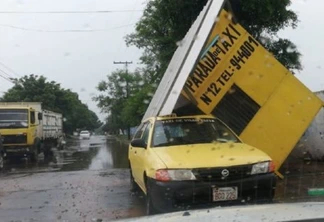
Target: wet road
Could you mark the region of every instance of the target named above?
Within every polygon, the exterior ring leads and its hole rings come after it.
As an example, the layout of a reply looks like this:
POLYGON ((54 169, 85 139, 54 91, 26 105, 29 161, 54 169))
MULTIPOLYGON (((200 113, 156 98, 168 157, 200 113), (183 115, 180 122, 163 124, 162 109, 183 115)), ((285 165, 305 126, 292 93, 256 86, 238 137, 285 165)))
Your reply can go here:
MULTIPOLYGON (((25 221, 29 222, 44 221, 109 221, 122 218, 138 217, 145 214, 145 202, 142 193, 136 194, 130 192, 128 163, 127 158, 127 146, 117 141, 108 141, 102 136, 94 136, 89 140, 69 140, 67 146, 63 151, 53 150, 53 156, 49 161, 44 161, 40 153, 39 163, 33 164, 25 159, 13 162, 7 162, 4 170, 0 174, 0 222, 12 222, 25 221)), ((288 157, 281 170, 285 177, 283 180, 278 179, 276 193, 275 202, 324 201, 324 196, 308 196, 308 188, 324 188, 324 161, 306 162, 288 157)))
POLYGON ((67 147, 64 151, 53 150, 53 159, 45 162, 41 156, 38 164, 31 164, 27 160, 23 159, 17 162, 7 162, 4 170, 0 175, 0 221, 108 221, 120 218, 124 218, 140 216, 145 214, 143 196, 140 194, 135 195, 130 192, 129 179, 129 172, 127 168, 127 146, 117 141, 106 141, 105 137, 95 136, 88 140, 70 140, 67 147))

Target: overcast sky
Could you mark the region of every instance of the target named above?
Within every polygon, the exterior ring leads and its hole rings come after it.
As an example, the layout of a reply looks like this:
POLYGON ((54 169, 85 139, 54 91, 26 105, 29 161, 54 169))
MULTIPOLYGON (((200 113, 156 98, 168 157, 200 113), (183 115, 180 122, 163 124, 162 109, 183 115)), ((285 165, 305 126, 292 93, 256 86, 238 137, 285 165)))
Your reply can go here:
MULTIPOLYGON (((121 65, 114 65, 112 61, 134 61, 128 68, 135 69, 141 52, 135 48, 127 48, 124 42, 124 36, 134 30, 134 25, 139 19, 145 6, 144 0, 27 0, 0 0, 0 11, 38 12, 55 11, 97 11, 112 10, 116 11, 127 10, 135 10, 125 12, 82 14, 0 14, 0 69, 13 77, 17 77, 12 71, 3 66, 7 66, 21 76, 33 73, 44 76, 61 84, 65 88, 69 88, 78 93, 81 100, 85 103, 103 119, 104 115, 100 115, 99 110, 91 99, 97 92, 95 88, 99 81, 105 79, 106 75, 118 68, 125 68, 121 65), (92 32, 71 32, 67 30, 95 30, 92 32), (17 28, 30 29, 32 30, 23 30, 17 28)), ((0 91, 5 91, 13 85, 0 77, 0 91)), ((6 76, 1 70, 0 75, 6 76)))
MULTIPOLYGON (((32 74, 43 75, 49 79, 61 83, 62 87, 71 89, 79 94, 79 98, 98 114, 103 121, 104 117, 91 99, 97 92, 95 88, 100 81, 106 78, 105 76, 117 68, 125 68, 120 65, 114 65, 113 61, 133 61, 129 68, 132 70, 138 66, 137 62, 141 52, 135 48, 127 48, 124 42, 124 36, 134 31, 134 25, 139 19, 145 6, 146 0, 20 0, 0 0, 0 76, 15 77, 32 74), (78 14, 73 13, 67 14, 55 14, 51 13, 41 14, 9 14, 1 13, 5 11, 18 12, 80 11, 105 11, 111 10, 120 12, 106 13, 78 14), (75 32, 79 30, 87 30, 90 32, 75 32)), ((291 8, 298 13, 300 22, 297 30, 287 29, 281 32, 280 35, 293 41, 303 55, 302 60, 304 70, 295 75, 312 90, 316 91, 324 89, 324 75, 322 75, 324 68, 322 57, 324 33, 321 23, 322 10, 324 6, 324 0, 294 0, 291 8)), ((0 94, 11 87, 12 83, 0 77, 0 94)))

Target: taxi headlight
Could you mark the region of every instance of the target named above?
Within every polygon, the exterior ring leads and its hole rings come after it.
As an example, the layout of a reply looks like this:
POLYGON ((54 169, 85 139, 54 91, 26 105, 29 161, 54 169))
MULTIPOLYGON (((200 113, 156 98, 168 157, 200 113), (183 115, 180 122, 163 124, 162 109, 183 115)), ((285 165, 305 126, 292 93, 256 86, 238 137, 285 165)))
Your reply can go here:
POLYGON ((269 161, 265 162, 257 163, 252 166, 251 175, 258 174, 260 174, 272 172, 274 171, 274 165, 272 161, 269 161))
POLYGON ((164 170, 157 170, 156 173, 156 180, 163 181, 175 181, 192 180, 196 180, 196 178, 194 174, 193 174, 191 170, 166 170, 162 169, 164 170))

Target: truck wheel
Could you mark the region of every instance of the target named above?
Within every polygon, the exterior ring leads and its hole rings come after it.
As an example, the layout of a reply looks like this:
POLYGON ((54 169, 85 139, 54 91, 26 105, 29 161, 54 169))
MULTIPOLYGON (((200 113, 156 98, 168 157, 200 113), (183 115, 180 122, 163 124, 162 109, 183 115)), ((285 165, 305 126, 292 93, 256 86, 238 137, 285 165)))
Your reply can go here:
POLYGON ((51 148, 53 146, 52 143, 46 143, 45 142, 43 151, 44 155, 44 159, 46 160, 50 159, 53 155, 51 148))
POLYGON ((61 143, 59 143, 57 147, 59 151, 60 150, 64 150, 64 145, 61 143))
POLYGON ((48 147, 44 149, 44 157, 46 160, 50 158, 52 155, 52 153, 50 152, 52 152, 49 147, 48 147))
POLYGON ((146 214, 149 215, 153 215, 158 213, 156 209, 154 207, 151 197, 151 193, 148 182, 146 182, 146 192, 147 190, 146 195, 146 214))
POLYGON ((31 162, 35 163, 38 162, 38 149, 35 147, 32 154, 31 153, 30 158, 31 162))

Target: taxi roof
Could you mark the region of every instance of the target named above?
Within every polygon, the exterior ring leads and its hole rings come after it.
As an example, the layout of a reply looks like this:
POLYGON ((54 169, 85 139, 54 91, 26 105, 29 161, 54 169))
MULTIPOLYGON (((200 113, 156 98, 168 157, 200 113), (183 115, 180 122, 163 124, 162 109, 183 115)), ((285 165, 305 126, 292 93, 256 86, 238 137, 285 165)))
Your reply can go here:
POLYGON ((170 114, 172 115, 168 115, 152 117, 148 118, 143 121, 144 122, 151 119, 152 120, 162 120, 173 119, 177 119, 194 118, 215 118, 213 119, 217 118, 212 115, 190 115, 182 116, 178 116, 174 114, 170 114))

